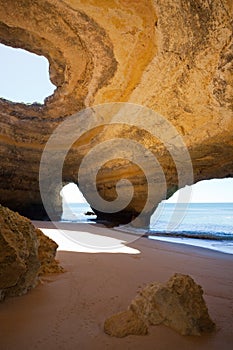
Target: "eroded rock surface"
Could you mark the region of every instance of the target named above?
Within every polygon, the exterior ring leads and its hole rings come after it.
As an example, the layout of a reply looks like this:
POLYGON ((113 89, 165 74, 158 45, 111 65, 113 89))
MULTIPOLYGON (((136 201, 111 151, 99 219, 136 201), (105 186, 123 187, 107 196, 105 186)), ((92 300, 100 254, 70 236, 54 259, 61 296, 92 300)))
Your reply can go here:
POLYGON ((172 328, 183 335, 200 335, 206 332, 211 332, 215 330, 215 325, 209 316, 207 307, 203 298, 203 291, 201 286, 197 285, 189 275, 176 274, 170 278, 166 284, 153 283, 145 287, 136 297, 131 303, 129 307, 129 311, 115 315, 105 321, 104 329, 106 333, 113 336, 120 337, 132 334, 146 334, 147 326, 163 324, 172 328), (138 327, 130 327, 135 324, 135 319, 142 321, 137 323, 138 327))
POLYGON ((38 245, 38 258, 40 262, 39 276, 40 275, 51 273, 56 273, 63 272, 63 269, 59 264, 55 258, 56 254, 56 251, 58 247, 57 243, 45 235, 43 233, 40 229, 35 229, 36 235, 37 235, 38 245))
MULTIPOLYGON (((182 137, 191 157, 195 182, 205 179, 229 177, 233 176, 233 120, 232 103, 233 99, 232 80, 233 35, 232 22, 233 11, 232 0, 214 0, 210 2, 203 0, 157 0, 151 1, 123 0, 100 1, 92 0, 64 1, 46 0, 36 1, 0 0, 0 42, 15 47, 20 47, 48 58, 50 65, 50 79, 58 87, 53 95, 46 99, 44 105, 27 105, 0 100, 0 203, 29 217, 40 219, 46 217, 39 190, 39 168, 42 151, 49 137, 57 126, 69 116, 86 107, 108 102, 129 102, 145 106, 158 113, 174 127, 182 137)), ((185 178, 179 184, 176 165, 171 155, 169 147, 148 132, 132 125, 111 125, 90 130, 74 144, 64 165, 63 174, 63 184, 70 182, 79 183, 78 171, 82 158, 96 145, 113 138, 133 139, 152 152, 159 162, 165 174, 167 188, 162 197, 169 197, 180 187, 190 184, 190 179, 185 178)), ((95 208, 98 218, 122 222, 127 222, 140 213, 145 204, 147 196, 147 181, 135 158, 135 163, 120 159, 117 148, 108 155, 112 160, 103 165, 98 174, 96 182, 99 194, 109 202, 116 198, 116 183, 124 177, 134 185, 134 195, 129 205, 118 213, 108 214, 95 208)), ((55 220, 61 217, 60 184, 53 182, 54 170, 50 171, 48 163, 48 195, 55 220)), ((159 195, 157 200, 147 209, 145 224, 161 199, 159 195)), ((84 196, 89 197, 89 183, 83 189, 84 196)), ((122 193, 129 193, 129 185, 125 182, 122 193)), ((82 122, 75 124, 76 130, 82 130, 82 122)), ((108 117, 103 116, 103 123, 109 123, 108 117)), ((148 130, 146 117, 144 125, 148 130)), ((153 125, 159 129, 163 125, 153 125)), ((97 162, 101 155, 95 157, 97 162)), ((181 174, 186 167, 184 163, 181 174)))
POLYGON ((146 324, 143 320, 138 317, 136 313, 131 311, 132 310, 128 310, 122 312, 115 315, 114 315, 105 321, 104 328, 105 333, 109 334, 109 335, 121 338, 126 336, 129 335, 146 335, 148 332, 148 328, 146 324))
POLYGON ((60 272, 62 271, 55 259, 57 244, 47 237, 38 229, 33 226, 29 219, 25 218, 14 212, 0 205, 0 300, 2 300, 6 297, 11 296, 16 296, 24 294, 38 283, 38 276, 45 273, 52 272, 60 272))

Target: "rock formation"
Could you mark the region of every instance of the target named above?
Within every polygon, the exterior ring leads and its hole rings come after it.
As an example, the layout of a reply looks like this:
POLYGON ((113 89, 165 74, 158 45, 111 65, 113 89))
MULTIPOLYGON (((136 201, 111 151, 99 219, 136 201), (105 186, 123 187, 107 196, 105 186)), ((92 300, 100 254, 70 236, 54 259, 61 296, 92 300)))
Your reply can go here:
POLYGON ((38 245, 38 259, 40 263, 39 273, 39 276, 42 275, 50 273, 56 273, 63 272, 63 269, 55 259, 56 253, 58 246, 54 241, 45 235, 43 233, 40 229, 35 229, 36 235, 37 235, 38 245))
POLYGON ((127 310, 114 315, 105 321, 104 327, 105 333, 111 336, 117 337, 120 338, 124 337, 128 335, 146 335, 148 332, 148 328, 144 321, 138 317, 136 313, 131 311, 132 310, 127 310))
POLYGON ((38 229, 33 226, 29 219, 23 217, 18 214, 13 212, 7 208, 0 206, 0 301, 9 296, 16 296, 24 294, 38 283, 38 276, 45 273, 52 272, 61 272, 62 269, 55 260, 57 244, 47 237, 38 229))
POLYGON ((172 328, 183 335, 200 335, 206 332, 211 332, 215 329, 215 325, 209 316, 207 307, 203 298, 203 291, 201 287, 195 283, 193 279, 188 275, 176 274, 169 279, 167 284, 153 283, 145 287, 131 303, 128 311, 123 312, 113 316, 106 320, 104 325, 104 329, 106 333, 112 336, 121 337, 131 334, 143 335, 147 333, 147 326, 163 324, 172 328))
MULTIPOLYGON (((232 68, 233 47, 232 22, 233 8, 231 0, 214 0, 210 2, 203 0, 156 0, 152 1, 122 0, 99 1, 93 0, 64 1, 48 0, 35 1, 29 0, 0 0, 0 43, 25 49, 48 58, 50 65, 50 79, 58 87, 53 95, 47 98, 43 105, 36 104, 28 105, 0 99, 0 203, 29 217, 40 219, 46 216, 39 189, 39 168, 42 152, 48 139, 58 125, 71 115, 86 107, 108 102, 128 102, 142 105, 158 113, 173 126, 182 137, 192 160, 194 182, 205 179, 229 177, 233 175, 233 119, 232 68)), ((88 131, 74 144, 67 157, 63 170, 63 183, 73 182, 79 184, 78 169, 83 158, 95 146, 113 138, 133 139, 151 152, 158 159, 165 176, 167 187, 146 210, 144 224, 148 223, 151 214, 161 199, 172 195, 178 188, 191 183, 192 179, 183 177, 182 183, 178 181, 177 166, 168 146, 142 128, 122 124, 101 126, 88 131)), ((146 202, 148 185, 144 174, 138 164, 119 157, 118 150, 110 147, 109 160, 99 171, 96 181, 97 188, 101 196, 108 201, 116 200, 116 183, 123 178, 128 179, 134 186, 134 195, 129 204, 117 213, 107 213, 94 208, 99 218, 126 223, 140 213, 146 202)), ((54 218, 60 218, 62 208, 59 193, 62 187, 53 180, 54 171, 48 169, 49 197, 54 218)), ((83 195, 89 197, 89 180, 82 189, 83 195)), ((124 182, 122 194, 129 192, 129 183, 124 182)), ((108 116, 104 116, 103 123, 109 124, 108 116)), ((82 120, 75 128, 82 130, 82 120)), ((184 173, 186 166, 184 162, 180 172, 184 173)), ((163 125, 155 125, 159 130, 163 125)), ((145 117, 145 126, 149 127, 145 117)))

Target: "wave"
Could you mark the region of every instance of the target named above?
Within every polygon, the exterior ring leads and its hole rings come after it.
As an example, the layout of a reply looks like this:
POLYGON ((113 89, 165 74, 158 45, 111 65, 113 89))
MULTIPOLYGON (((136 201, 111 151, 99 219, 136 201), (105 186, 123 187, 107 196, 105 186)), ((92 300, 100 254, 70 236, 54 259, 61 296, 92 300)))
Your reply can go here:
POLYGON ((134 227, 130 225, 121 225, 123 226, 114 227, 115 230, 121 231, 150 238, 151 237, 160 237, 181 238, 192 238, 204 240, 223 241, 232 241, 233 243, 233 234, 224 232, 208 232, 186 231, 174 231, 170 232, 166 231, 159 231, 143 229, 139 229, 134 227))
POLYGON ((148 236, 168 237, 181 238, 192 238, 205 240, 209 240, 222 241, 222 240, 226 241, 233 241, 233 234, 231 234, 223 232, 196 232, 192 231, 168 232, 163 232, 149 231, 143 235, 148 236))

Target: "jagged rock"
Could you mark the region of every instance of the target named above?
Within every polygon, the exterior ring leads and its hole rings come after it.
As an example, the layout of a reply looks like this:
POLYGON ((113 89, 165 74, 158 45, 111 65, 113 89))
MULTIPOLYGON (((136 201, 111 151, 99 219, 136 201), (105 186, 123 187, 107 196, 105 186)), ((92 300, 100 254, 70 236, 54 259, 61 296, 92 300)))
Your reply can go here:
POLYGON ((33 287, 37 284, 39 268, 40 268, 40 262, 38 258, 38 244, 37 235, 35 229, 28 219, 24 218, 4 207, 0 206, 0 262, 0 288, 2 296, 14 296, 23 294, 33 287))
MULTIPOLYGON (((169 279, 169 281, 165 284, 153 283, 145 287, 131 303, 129 309, 132 313, 128 314, 128 322, 131 323, 131 316, 132 318, 132 323, 134 318, 139 319, 147 326, 163 324, 172 328, 183 335, 201 335, 202 333, 214 331, 215 325, 209 316, 207 307, 203 298, 203 291, 201 286, 197 285, 189 275, 176 274, 169 279)), ((123 325, 121 317, 118 316, 119 314, 112 317, 105 322, 112 327, 107 327, 108 333, 114 336, 120 336, 117 334, 123 334, 125 335, 132 334, 128 332, 129 329, 126 323, 125 333, 119 331, 123 325)), ((134 334, 141 334, 135 332, 134 334)))
POLYGON ((0 205, 0 300, 2 300, 8 296, 16 296, 24 294, 38 283, 38 276, 43 273, 50 272, 57 272, 61 270, 54 258, 56 253, 57 246, 55 242, 43 235, 41 231, 35 228, 30 221, 30 220, 0 205))
POLYGON ((183 335, 199 335, 204 332, 214 331, 214 325, 209 316, 207 307, 203 298, 203 291, 201 286, 197 285, 189 275, 175 274, 166 284, 154 283, 144 288, 136 298, 131 302, 130 309, 132 310, 142 319, 148 324, 155 325, 162 323, 174 329, 183 335))
POLYGON ((41 275, 51 273, 57 273, 62 272, 64 271, 55 258, 58 245, 51 239, 45 235, 44 235, 42 231, 36 228, 36 232, 39 245, 38 248, 38 258, 40 262, 41 266, 40 264, 39 275, 41 275))
MULTIPOLYGON (((46 0, 36 1, 0 0, 0 42, 13 47, 25 49, 48 58, 50 65, 50 79, 57 87, 53 95, 46 99, 43 105, 36 104, 29 105, 14 103, 0 99, 0 203, 31 218, 43 219, 46 215, 40 195, 38 176, 41 155, 48 139, 56 127, 72 114, 86 107, 108 102, 129 102, 146 106, 163 116, 181 135, 191 156, 194 173, 194 182, 205 179, 233 177, 233 146, 232 79, 233 31, 232 24, 233 8, 230 0, 214 0, 210 2, 203 0, 140 0, 107 2, 94 0, 80 1, 62 1, 46 0)), ((98 144, 110 139, 122 137, 135 140, 153 153, 163 168, 168 189, 151 205, 142 221, 142 226, 148 224, 150 216, 162 198, 171 196, 178 188, 191 183, 186 177, 180 185, 177 179, 177 170, 168 148, 149 132, 133 126, 124 124, 93 128, 74 144, 64 164, 63 181, 78 183, 78 170, 83 157, 98 144)), ((129 161, 120 159, 117 148, 110 152, 111 161, 105 163, 99 171, 96 183, 100 195, 111 203, 116 197, 116 183, 124 177, 133 184, 134 190, 133 200, 119 213, 106 213, 92 206, 99 219, 125 223, 140 213, 146 202, 148 184, 141 168, 129 161)), ((49 172, 49 163, 47 177, 50 188, 48 195, 55 218, 60 218, 62 207, 59 185, 54 182, 54 169, 49 172)), ((89 184, 87 180, 83 193, 87 199, 89 193, 89 184)), ((74 124, 77 131, 82 130, 83 122, 74 124)), ((125 183, 123 194, 129 193, 129 183, 125 183)), ((186 166, 180 159, 181 173, 185 172, 186 166)), ((109 123, 108 116, 103 116, 103 123, 109 123)), ((148 128, 146 116, 143 125, 148 128)), ((101 158, 100 154, 95 157, 96 162, 101 158)), ((86 169, 87 176, 91 169, 86 169)), ((180 147, 174 147, 178 152, 180 147)))
POLYGON ((148 333, 148 328, 144 321, 138 317, 136 313, 135 313, 130 310, 128 310, 114 315, 106 320, 104 324, 104 330, 106 334, 117 337, 121 338, 126 336, 129 335, 144 335, 148 333))
POLYGON ((95 215, 95 213, 91 211, 88 211, 83 214, 87 216, 91 216, 95 215))

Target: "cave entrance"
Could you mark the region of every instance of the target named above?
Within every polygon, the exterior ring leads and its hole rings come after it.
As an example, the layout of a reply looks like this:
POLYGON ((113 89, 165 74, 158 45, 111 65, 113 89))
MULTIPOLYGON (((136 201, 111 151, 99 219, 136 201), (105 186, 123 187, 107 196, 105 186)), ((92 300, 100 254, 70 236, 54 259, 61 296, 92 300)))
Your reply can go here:
POLYGON ((158 210, 152 215, 150 228, 151 238, 157 239, 160 234, 160 239, 173 242, 197 245, 233 254, 233 178, 227 178, 225 179, 214 179, 201 181, 191 186, 192 193, 191 198, 188 204, 179 202, 179 191, 185 191, 185 188, 178 191, 168 200, 164 201, 159 205, 158 210))
POLYGON ((45 57, 34 54, 22 49, 17 49, 1 44, 0 45, 0 75, 1 79, 0 90, 0 98, 16 102, 28 104, 35 103, 43 104, 45 98, 53 94, 56 86, 51 83, 49 76, 49 62, 45 57))
MULTIPOLYGON (((200 181, 196 183, 191 186, 191 198, 190 203, 233 203, 233 178, 226 178, 224 179, 213 179, 200 181)), ((171 198, 163 202, 172 203, 176 203, 178 199, 179 191, 180 193, 186 189, 181 189, 175 193, 171 198)))
POLYGON ((70 184, 65 185, 61 191, 60 194, 62 198, 62 206, 63 210, 62 217, 62 221, 85 222, 91 219, 95 219, 96 217, 92 211, 91 207, 90 206, 85 199, 79 189, 77 185, 73 183, 68 183, 70 184))

